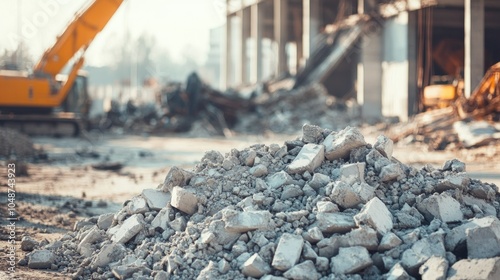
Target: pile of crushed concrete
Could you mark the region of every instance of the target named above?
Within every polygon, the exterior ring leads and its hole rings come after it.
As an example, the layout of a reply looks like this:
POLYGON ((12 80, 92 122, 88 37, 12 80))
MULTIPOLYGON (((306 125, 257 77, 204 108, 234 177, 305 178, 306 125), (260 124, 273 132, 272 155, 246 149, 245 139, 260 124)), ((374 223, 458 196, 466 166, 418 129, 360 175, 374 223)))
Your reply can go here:
POLYGON ((35 157, 36 153, 33 143, 29 138, 29 137, 14 130, 6 128, 0 128, 0 158, 9 159, 25 159, 35 157))
MULTIPOLYGON (((21 263, 32 268, 51 269, 72 274, 74 279, 266 279, 413 279, 500 279, 500 222, 497 217, 500 205, 496 186, 469 178, 461 161, 451 160, 438 169, 428 166, 418 169, 402 164, 392 156, 392 141, 381 135, 373 145, 366 143, 358 129, 349 127, 336 132, 305 124, 301 139, 288 141, 281 145, 255 145, 241 151, 233 150, 225 156, 215 151, 207 152, 195 169, 188 171, 173 167, 157 189, 147 189, 126 203, 119 212, 81 220, 75 226, 75 232, 68 233, 60 240, 42 247, 36 244, 28 249, 34 249, 21 263)), ((33 241, 25 237, 22 244, 32 245, 33 241)))

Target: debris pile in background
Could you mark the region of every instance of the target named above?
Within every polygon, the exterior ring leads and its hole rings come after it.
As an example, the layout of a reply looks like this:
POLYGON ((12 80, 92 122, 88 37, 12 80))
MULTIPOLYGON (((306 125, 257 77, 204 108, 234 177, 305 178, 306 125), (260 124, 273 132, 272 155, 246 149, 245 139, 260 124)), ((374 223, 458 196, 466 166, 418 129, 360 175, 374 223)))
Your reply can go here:
POLYGON ((0 128, 0 158, 9 159, 26 159, 33 158, 36 154, 36 150, 34 147, 33 143, 28 136, 11 129, 5 128, 0 128))
POLYGON ((241 151, 234 149, 225 155, 215 151, 208 152, 191 172, 173 166, 158 189, 147 189, 127 202, 120 211, 82 220, 75 224, 75 231, 65 235, 62 239, 42 247, 38 246, 19 262, 31 268, 49 269, 72 273, 73 279, 236 279, 258 278, 264 279, 407 279, 411 276, 424 279, 479 279, 497 279, 500 266, 500 222, 497 217, 500 205, 496 186, 470 178, 466 172, 464 163, 450 159, 441 169, 428 166, 418 169, 403 164, 392 156, 393 141, 381 135, 373 145, 366 143, 362 134, 355 128, 348 127, 337 132, 310 125, 303 125, 303 137, 280 144, 254 145, 241 151))
POLYGON ((234 128, 235 132, 246 133, 262 133, 266 131, 271 131, 275 133, 298 133, 297 124, 310 123, 314 123, 332 129, 338 129, 350 125, 355 126, 360 124, 360 113, 359 108, 355 102, 338 102, 333 96, 329 95, 326 89, 320 84, 316 83, 311 85, 294 89, 289 91, 285 90, 275 92, 272 94, 263 94, 255 99, 255 113, 240 116, 239 121, 234 128))
POLYGON ((500 125, 498 122, 500 119, 500 85, 499 81, 500 71, 500 63, 497 63, 489 69, 477 88, 474 91, 469 98, 465 98, 462 94, 451 107, 425 112, 417 115, 408 122, 399 124, 392 127, 388 133, 394 141, 400 141, 409 137, 413 138, 408 141, 416 141, 425 143, 435 150, 442 150, 446 148, 450 145, 467 148, 483 146, 491 143, 500 141, 500 125))

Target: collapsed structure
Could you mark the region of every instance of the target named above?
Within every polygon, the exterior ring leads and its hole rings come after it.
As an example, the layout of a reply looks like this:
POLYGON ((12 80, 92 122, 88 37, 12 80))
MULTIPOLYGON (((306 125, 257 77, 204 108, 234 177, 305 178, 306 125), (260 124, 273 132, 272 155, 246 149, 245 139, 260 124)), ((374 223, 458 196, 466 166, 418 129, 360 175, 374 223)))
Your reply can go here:
POLYGON ((255 145, 240 151, 234 149, 225 155, 215 151, 208 152, 191 172, 173 166, 159 188, 145 190, 125 203, 121 211, 81 220, 75 226, 75 231, 44 247, 27 237, 22 240, 23 250, 32 251, 20 263, 31 268, 56 270, 72 274, 73 279, 237 279, 407 279, 414 277, 425 279, 499 279, 500 251, 500 222, 497 217, 500 205, 496 186, 470 178, 466 173, 465 164, 457 160, 450 160, 438 169, 429 166, 419 169, 405 165, 392 156, 392 141, 381 135, 374 144, 368 144, 358 129, 349 127, 339 131, 332 131, 312 125, 304 125, 302 138, 276 145, 255 145))

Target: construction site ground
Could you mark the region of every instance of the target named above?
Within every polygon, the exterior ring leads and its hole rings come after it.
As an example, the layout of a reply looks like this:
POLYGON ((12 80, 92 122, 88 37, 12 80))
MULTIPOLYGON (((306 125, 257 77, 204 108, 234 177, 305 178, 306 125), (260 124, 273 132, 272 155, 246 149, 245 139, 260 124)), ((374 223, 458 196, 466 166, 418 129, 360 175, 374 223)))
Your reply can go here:
MULTIPOLYGON (((281 144, 286 140, 294 139, 294 135, 236 136, 229 138, 192 138, 187 135, 141 136, 92 133, 86 138, 32 138, 34 144, 45 152, 47 159, 39 162, 27 164, 28 176, 16 177, 16 210, 22 219, 16 223, 16 237, 18 241, 26 234, 38 241, 46 240, 50 242, 61 238, 64 233, 71 230, 78 218, 118 211, 125 201, 140 193, 145 188, 153 188, 162 183, 170 167, 177 166, 188 169, 196 164, 208 150, 217 150, 224 153, 234 148, 239 149, 258 143, 270 144, 275 143, 281 144), (118 170, 98 170, 92 166, 112 166, 115 162, 124 166, 118 170)), ((500 162, 494 160, 500 153, 500 144, 469 150, 441 151, 428 151, 424 146, 399 144, 395 146, 394 156, 403 163, 419 167, 425 164, 441 167, 446 160, 456 158, 467 164, 467 171, 471 177, 500 186, 500 162)), ((62 275, 56 272, 29 269, 25 266, 17 265, 15 278, 6 278, 7 262, 0 262, 0 279, 68 279, 69 275, 62 275)), ((9 246, 7 229, 3 225, 0 231, 0 255, 3 261, 9 246)), ((369 143, 374 143, 379 131, 372 127, 367 127, 363 131, 369 143)), ((2 207, 1 211, 4 218, 7 211, 5 207, 7 196, 5 184, 2 183, 1 197, 2 207)), ((3 183, 7 178, 7 162, 0 162, 0 177, 3 183)), ((17 245, 17 260, 24 257, 24 253, 17 245)))

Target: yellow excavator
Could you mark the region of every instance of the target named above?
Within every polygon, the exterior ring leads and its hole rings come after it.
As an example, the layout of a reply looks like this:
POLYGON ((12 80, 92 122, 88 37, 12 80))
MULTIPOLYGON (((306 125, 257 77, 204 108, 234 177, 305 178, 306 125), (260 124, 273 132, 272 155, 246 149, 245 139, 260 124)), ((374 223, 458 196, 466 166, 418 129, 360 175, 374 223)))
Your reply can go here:
POLYGON ((84 63, 84 56, 85 52, 98 33, 101 32, 124 1, 125 0, 93 0, 79 11, 63 32, 57 39, 54 45, 47 50, 35 66, 31 74, 22 71, 0 70, 0 126, 13 128, 32 135, 70 136, 79 134, 81 128, 78 113, 75 109, 78 102, 87 96, 87 80, 81 69, 84 63), (70 61, 75 61, 67 76, 60 80, 61 72, 70 61))

